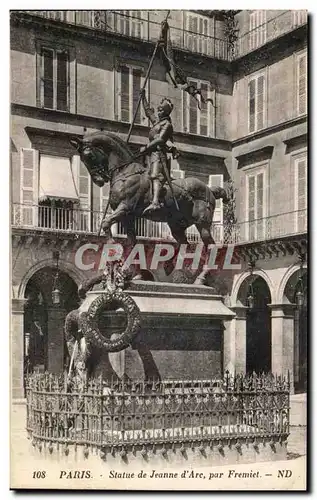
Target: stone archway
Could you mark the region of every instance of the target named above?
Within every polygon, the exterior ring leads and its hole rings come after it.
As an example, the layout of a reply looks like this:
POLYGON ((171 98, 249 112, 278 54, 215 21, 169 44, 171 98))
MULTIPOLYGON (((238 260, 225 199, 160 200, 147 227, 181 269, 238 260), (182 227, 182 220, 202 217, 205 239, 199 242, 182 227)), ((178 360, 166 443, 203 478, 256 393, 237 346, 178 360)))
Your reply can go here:
MULTIPOLYGON (((23 277, 18 287, 17 298, 24 298, 25 294, 26 287, 29 281, 35 273, 46 267, 52 267, 52 258, 48 258, 40 261, 29 269, 28 270, 23 277)), ((85 274, 73 265, 61 258, 59 260, 59 269, 63 272, 70 276, 75 283, 79 286, 86 278, 85 274)))
POLYGON ((46 266, 36 271, 29 279, 25 287, 24 296, 25 300, 23 324, 24 346, 24 373, 32 371, 48 371, 54 373, 59 373, 63 371, 65 364, 65 358, 66 352, 64 342, 63 328, 65 317, 69 311, 79 306, 79 299, 77 293, 77 285, 73 279, 64 271, 59 271, 58 283, 58 287, 60 291, 60 304, 53 304, 52 299, 52 293, 56 271, 54 267, 46 266))
POLYGON ((246 372, 250 373, 254 372, 258 373, 271 372, 271 352, 272 348, 271 329, 271 312, 269 306, 271 302, 271 294, 269 286, 263 277, 254 274, 250 275, 244 280, 239 289, 237 299, 244 307, 248 307, 246 311, 246 372), (251 310, 249 307, 247 298, 251 291, 255 302, 251 310))
POLYGON ((293 348, 293 367, 294 389, 295 393, 306 392, 307 388, 307 333, 308 329, 307 320, 308 316, 307 307, 308 300, 307 287, 307 269, 296 269, 288 278, 285 285, 283 295, 283 304, 294 304, 294 325, 293 348), (298 292, 304 293, 301 307, 297 303, 296 296, 298 292))

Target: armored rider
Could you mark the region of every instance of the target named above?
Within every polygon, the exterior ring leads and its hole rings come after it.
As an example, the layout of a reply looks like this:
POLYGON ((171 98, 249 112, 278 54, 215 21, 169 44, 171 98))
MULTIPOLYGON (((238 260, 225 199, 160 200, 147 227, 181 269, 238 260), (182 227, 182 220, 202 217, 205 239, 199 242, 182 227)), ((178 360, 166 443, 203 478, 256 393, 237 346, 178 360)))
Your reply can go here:
POLYGON ((173 104, 169 99, 163 98, 157 109, 157 117, 153 109, 149 104, 146 98, 144 88, 140 92, 144 110, 147 117, 150 121, 152 125, 149 134, 149 142, 147 146, 141 148, 140 152, 149 155, 150 163, 150 175, 152 183, 152 188, 153 196, 151 204, 144 210, 144 214, 159 210, 161 208, 161 204, 159 200, 162 188, 168 179, 166 175, 170 176, 170 162, 166 153, 172 153, 173 158, 177 158, 179 153, 173 143, 173 127, 171 121, 170 115, 173 109, 173 104))

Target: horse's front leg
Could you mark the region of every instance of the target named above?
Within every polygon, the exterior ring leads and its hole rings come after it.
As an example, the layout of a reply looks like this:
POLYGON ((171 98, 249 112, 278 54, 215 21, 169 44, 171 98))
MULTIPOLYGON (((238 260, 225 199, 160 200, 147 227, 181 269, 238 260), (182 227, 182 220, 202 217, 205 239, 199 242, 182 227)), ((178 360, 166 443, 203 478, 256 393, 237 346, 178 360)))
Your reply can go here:
POLYGON ((125 219, 124 222, 124 226, 126 230, 127 238, 128 245, 133 246, 136 244, 136 238, 135 223, 135 219, 134 215, 129 214, 125 219))
POLYGON ((126 204, 125 203, 121 203, 114 212, 106 216, 106 217, 102 223, 102 230, 104 231, 107 241, 108 245, 114 243, 114 239, 112 237, 111 227, 114 223, 119 222, 123 219, 124 219, 128 212, 128 208, 126 204))

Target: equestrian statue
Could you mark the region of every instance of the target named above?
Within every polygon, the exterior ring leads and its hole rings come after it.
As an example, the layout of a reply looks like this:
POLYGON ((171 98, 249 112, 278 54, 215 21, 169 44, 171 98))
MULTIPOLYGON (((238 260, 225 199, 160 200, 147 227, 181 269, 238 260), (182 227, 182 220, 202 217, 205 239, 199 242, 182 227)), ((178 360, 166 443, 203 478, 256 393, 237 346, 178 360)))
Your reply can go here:
POLYGON ((142 148, 138 154, 134 156, 127 143, 113 133, 101 131, 86 134, 82 139, 73 136, 69 141, 77 150, 93 181, 97 186, 102 187, 106 182, 110 182, 109 201, 111 213, 106 214, 101 226, 109 243, 113 242, 111 230, 112 225, 119 222, 125 227, 129 243, 134 245, 136 240, 135 219, 141 217, 154 221, 167 223, 173 236, 178 244, 187 243, 186 229, 194 224, 199 232, 204 245, 214 244, 214 240, 211 233, 211 228, 216 200, 222 198, 225 204, 228 200, 226 190, 220 187, 210 188, 202 181, 195 177, 189 177, 182 179, 171 179, 170 172, 171 157, 176 158, 180 155, 173 141, 173 128, 170 115, 173 109, 173 103, 165 97, 157 108, 157 116, 147 100, 143 88, 139 94, 144 110, 151 123, 148 144, 142 148), (147 167, 146 156, 149 164, 147 167))

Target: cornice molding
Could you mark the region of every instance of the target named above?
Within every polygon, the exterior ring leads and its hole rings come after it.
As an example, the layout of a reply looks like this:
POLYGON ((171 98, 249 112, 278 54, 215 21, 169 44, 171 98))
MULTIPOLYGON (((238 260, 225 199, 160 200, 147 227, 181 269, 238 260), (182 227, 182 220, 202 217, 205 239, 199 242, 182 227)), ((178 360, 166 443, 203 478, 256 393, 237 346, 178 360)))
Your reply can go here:
POLYGON ((232 149, 246 143, 251 142, 255 140, 283 130, 292 127, 302 124, 307 123, 308 119, 307 114, 302 116, 293 118, 293 119, 282 122, 271 126, 261 130, 252 134, 249 134, 238 139, 231 141, 232 149))
POLYGON ((238 161, 239 165, 239 169, 240 168, 249 164, 257 162, 263 160, 269 159, 271 158, 273 153, 274 147, 273 145, 269 145, 264 147, 258 148, 243 154, 241 154, 235 157, 238 161))
MULTIPOLYGON (((12 114, 17 114, 42 119, 46 125, 45 129, 27 126, 25 130, 34 133, 61 135, 78 135, 78 137, 82 137, 84 133, 84 128, 95 130, 104 129, 117 134, 127 135, 130 124, 102 118, 59 111, 40 108, 23 104, 12 103, 11 108, 12 114), (67 124, 71 126, 82 127, 82 134, 69 131, 62 132, 47 128, 49 120, 55 123, 59 121, 67 124)), ((227 157, 226 152, 231 152, 231 142, 227 140, 189 134, 177 131, 174 131, 174 143, 190 145, 193 149, 196 147, 202 147, 206 148, 206 154, 208 157, 208 150, 213 149, 223 150, 223 157, 227 157)), ((148 134, 149 128, 141 125, 134 125, 134 131, 130 143, 145 144, 148 138, 148 134)), ((195 151, 195 154, 200 156, 202 153, 195 151)), ((184 151, 184 155, 191 154, 188 152, 184 151)))
POLYGON ((247 262, 261 260, 259 259, 277 258, 282 255, 284 256, 288 255, 303 254, 307 253, 308 240, 307 233, 300 234, 292 235, 278 238, 272 238, 262 241, 235 243, 235 251, 240 258, 247 262))

